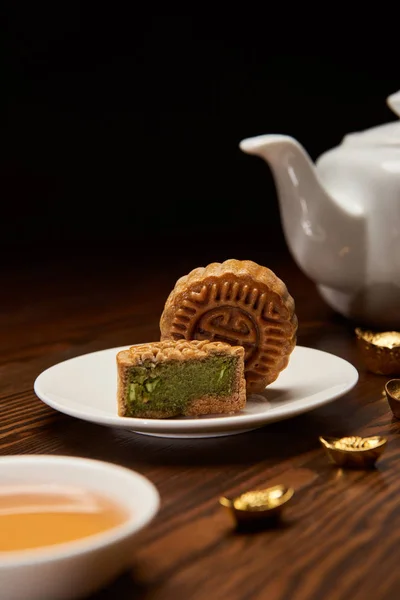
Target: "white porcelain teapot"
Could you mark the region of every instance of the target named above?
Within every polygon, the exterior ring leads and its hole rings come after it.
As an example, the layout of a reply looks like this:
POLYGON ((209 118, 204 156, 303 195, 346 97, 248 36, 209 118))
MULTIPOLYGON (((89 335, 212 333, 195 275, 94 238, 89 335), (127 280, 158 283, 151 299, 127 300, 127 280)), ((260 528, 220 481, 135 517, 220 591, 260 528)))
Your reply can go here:
MULTIPOLYGON (((293 138, 283 135, 264 135, 242 140, 239 146, 244 152, 260 156, 269 164, 275 180, 286 241, 295 260, 308 277, 314 281, 326 302, 339 313, 362 324, 373 327, 400 328, 400 120, 366 130, 346 135, 339 146, 322 154, 314 165, 303 147, 293 138)), ((386 99, 390 108, 400 117, 400 91, 386 99)))

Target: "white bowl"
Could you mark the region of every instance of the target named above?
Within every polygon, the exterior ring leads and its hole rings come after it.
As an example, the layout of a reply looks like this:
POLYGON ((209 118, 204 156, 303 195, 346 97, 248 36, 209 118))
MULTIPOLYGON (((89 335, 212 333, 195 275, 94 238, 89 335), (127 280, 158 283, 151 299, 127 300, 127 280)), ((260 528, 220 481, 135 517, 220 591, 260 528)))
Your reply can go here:
POLYGON ((90 491, 105 495, 120 505, 127 513, 127 518, 123 523, 102 533, 75 541, 37 549, 9 552, 0 552, 0 596, 6 600, 64 600, 84 597, 101 588, 129 568, 135 548, 135 535, 152 520, 159 508, 160 498, 155 486, 143 476, 131 470, 101 461, 70 457, 43 455, 0 457, 0 485, 43 483, 63 484, 82 487, 90 491))

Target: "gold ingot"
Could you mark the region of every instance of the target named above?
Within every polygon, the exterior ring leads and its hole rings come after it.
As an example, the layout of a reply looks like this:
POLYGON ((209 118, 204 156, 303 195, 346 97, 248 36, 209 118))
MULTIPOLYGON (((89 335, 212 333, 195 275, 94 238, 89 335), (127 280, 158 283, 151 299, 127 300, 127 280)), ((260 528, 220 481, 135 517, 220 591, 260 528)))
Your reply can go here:
POLYGON ((266 489, 250 491, 244 493, 232 499, 221 497, 219 501, 222 506, 228 509, 238 524, 246 524, 268 520, 278 517, 281 513, 284 506, 292 497, 294 493, 294 489, 283 485, 277 485, 266 489))
POLYGON ((383 452, 387 443, 387 439, 380 436, 375 436, 362 438, 358 436, 351 436, 340 438, 326 438, 320 437, 319 439, 332 461, 341 467, 359 468, 360 469, 372 467, 383 452))
POLYGON ((357 342, 361 355, 368 370, 374 373, 391 376, 400 375, 400 332, 395 331, 375 332, 356 328, 355 331, 357 338, 357 342))
POLYGON ((393 414, 396 418, 400 419, 400 379, 390 379, 385 385, 385 392, 388 402, 393 414))

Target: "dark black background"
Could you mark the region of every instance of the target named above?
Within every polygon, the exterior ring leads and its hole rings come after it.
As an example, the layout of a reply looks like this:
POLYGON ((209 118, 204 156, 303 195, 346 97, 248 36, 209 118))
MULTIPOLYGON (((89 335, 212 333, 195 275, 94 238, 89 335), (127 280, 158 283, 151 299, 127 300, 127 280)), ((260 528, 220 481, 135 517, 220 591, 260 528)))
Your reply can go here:
POLYGON ((228 255, 234 253, 239 240, 242 258, 251 258, 252 251, 263 246, 278 251, 285 247, 273 179, 265 162, 243 154, 237 146, 242 138, 263 133, 287 133, 299 139, 314 160, 323 151, 339 143, 345 133, 395 119, 384 101, 399 88, 397 44, 389 29, 396 16, 375 6, 374 14, 357 13, 350 19, 348 9, 328 6, 305 9, 299 5, 297 12, 289 3, 259 11, 240 5, 238 9, 192 4, 181 11, 155 5, 56 3, 46 5, 10 3, 6 11, 4 34, 3 105, 0 236, 3 252, 33 257, 35 249, 74 251, 85 246, 130 249, 133 256, 181 251, 187 253, 202 244, 228 244, 228 255))

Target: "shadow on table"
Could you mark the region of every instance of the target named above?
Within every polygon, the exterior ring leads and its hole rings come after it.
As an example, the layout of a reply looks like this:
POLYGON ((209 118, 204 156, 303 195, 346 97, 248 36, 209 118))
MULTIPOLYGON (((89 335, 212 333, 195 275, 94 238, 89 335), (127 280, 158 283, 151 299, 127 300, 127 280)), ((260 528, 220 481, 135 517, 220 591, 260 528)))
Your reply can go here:
POLYGON ((105 588, 87 598, 87 600, 106 600, 110 599, 127 600, 145 600, 147 593, 147 589, 136 583, 131 572, 127 571, 110 584, 105 588))
POLYGON ((271 424, 246 433, 214 438, 186 439, 175 439, 147 436, 123 430, 97 425, 67 417, 54 425, 54 433, 61 444, 61 453, 83 456, 109 461, 133 468, 138 468, 142 464, 151 465, 214 466, 230 464, 250 465, 265 460, 275 463, 310 451, 319 446, 318 435, 350 435, 348 412, 345 401, 340 400, 335 403, 335 410, 327 406, 297 417, 271 424))

